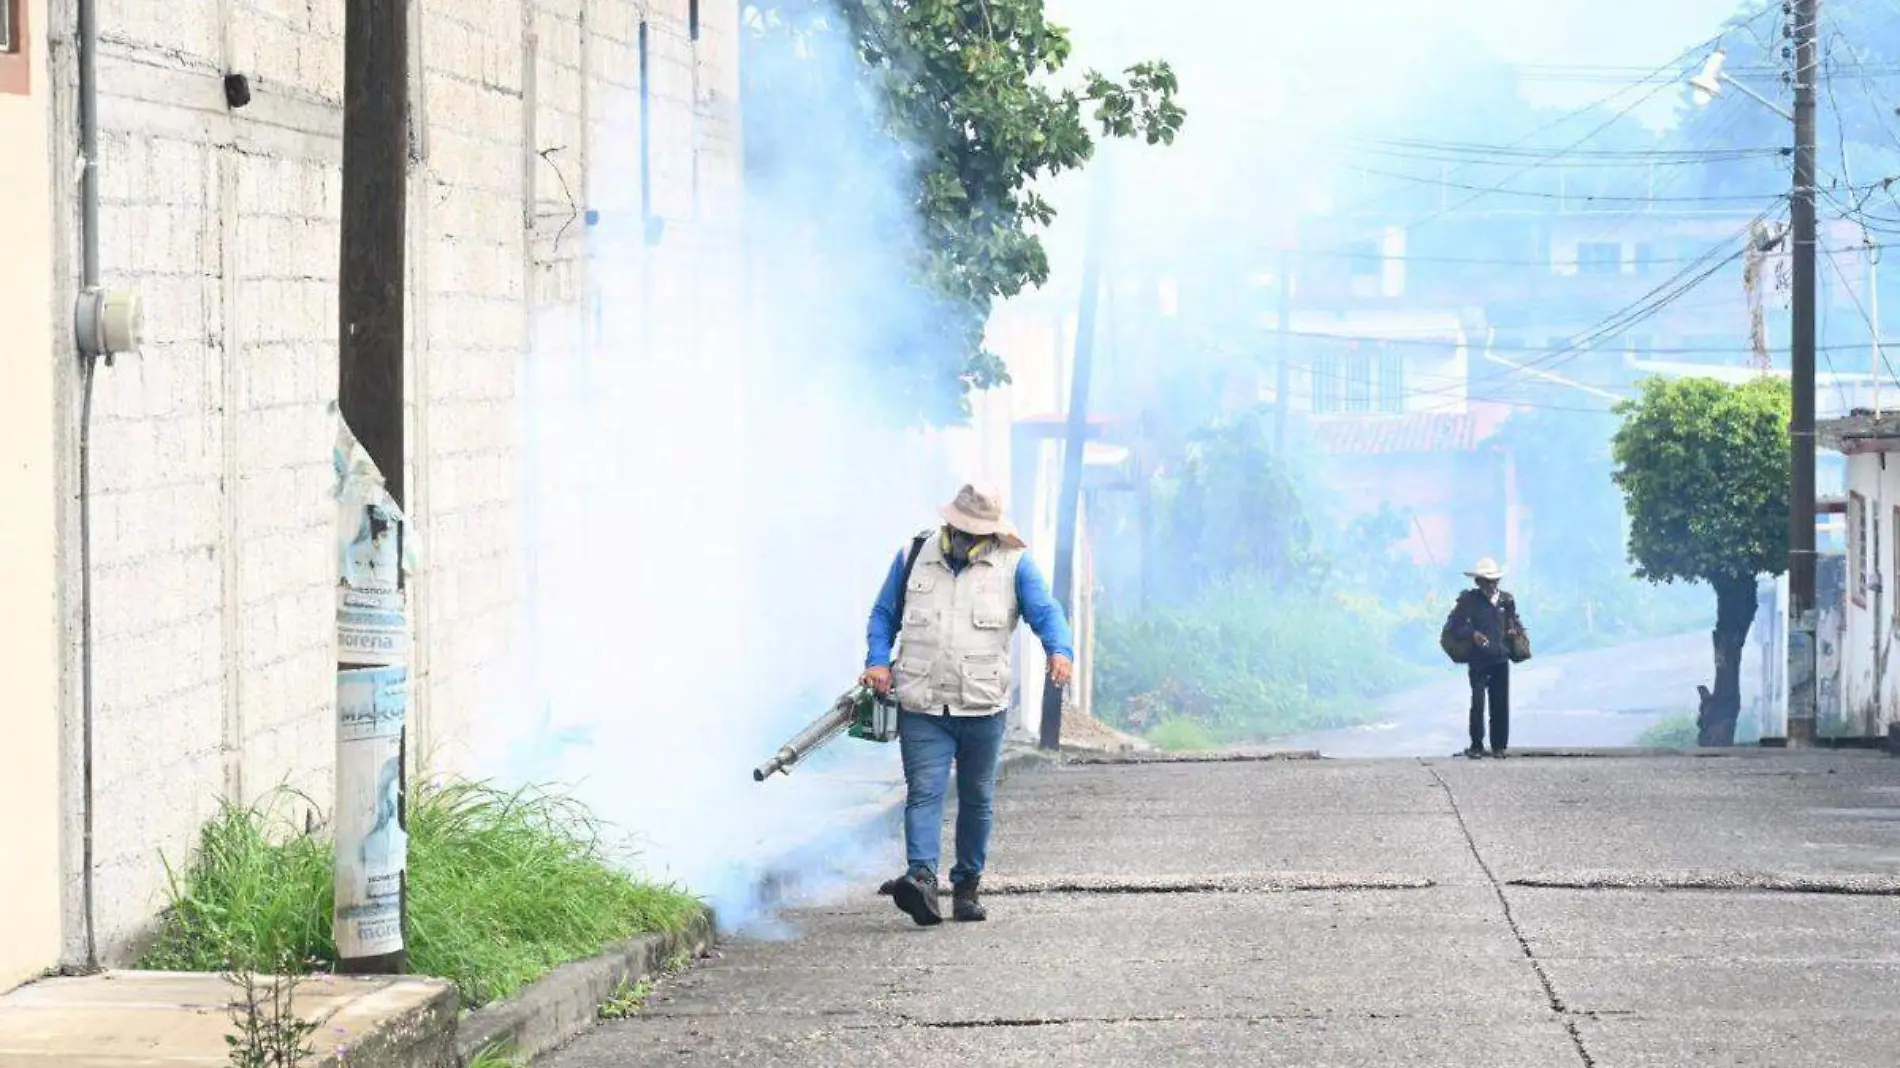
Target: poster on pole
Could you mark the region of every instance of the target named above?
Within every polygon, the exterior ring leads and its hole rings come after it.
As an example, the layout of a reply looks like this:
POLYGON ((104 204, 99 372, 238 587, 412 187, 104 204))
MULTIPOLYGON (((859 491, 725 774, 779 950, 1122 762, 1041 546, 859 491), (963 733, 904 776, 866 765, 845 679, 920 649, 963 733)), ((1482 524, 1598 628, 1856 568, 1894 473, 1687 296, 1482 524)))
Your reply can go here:
POLYGON ((401 591, 382 592, 356 590, 340 585, 337 591, 337 664, 353 667, 390 667, 407 665, 408 660, 408 637, 405 598, 401 591))
POLYGON ((404 576, 414 567, 413 547, 402 511, 387 491, 381 473, 338 413, 338 434, 334 456, 338 579, 336 587, 337 680, 334 937, 340 961, 389 956, 405 950, 403 906, 407 850, 406 819, 403 810, 410 644, 404 576))
POLYGON ((336 811, 337 906, 333 931, 339 956, 345 959, 383 955, 402 950, 401 899, 408 841, 400 813, 403 762, 402 745, 408 695, 407 667, 397 666, 339 671, 337 739, 338 793, 336 811))

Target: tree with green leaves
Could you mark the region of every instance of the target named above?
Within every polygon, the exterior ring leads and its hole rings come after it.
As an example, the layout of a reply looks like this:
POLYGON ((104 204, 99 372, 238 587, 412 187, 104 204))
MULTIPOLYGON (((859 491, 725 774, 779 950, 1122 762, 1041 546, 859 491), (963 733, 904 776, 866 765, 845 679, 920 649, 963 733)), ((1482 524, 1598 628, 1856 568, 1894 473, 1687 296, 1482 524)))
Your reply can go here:
POLYGON ((1757 577, 1785 570, 1788 549, 1790 389, 1781 379, 1760 378, 1739 386, 1700 378, 1644 381, 1640 395, 1617 406, 1624 420, 1613 441, 1614 482, 1624 492, 1630 523, 1628 549, 1637 577, 1658 583, 1707 582, 1717 594, 1717 617, 1713 634, 1715 683, 1698 718, 1699 745, 1732 746, 1740 710, 1739 670, 1744 646, 1757 609, 1757 577))
MULTIPOLYGON (((913 188, 891 214, 912 214, 913 220, 891 219, 889 230, 915 224, 917 237, 908 267, 929 311, 908 317, 898 337, 872 342, 890 396, 909 418, 950 423, 969 414, 968 393, 1010 381, 1004 362, 982 344, 992 304, 1048 281, 1049 264, 1037 230, 1055 220, 1054 207, 1034 188, 1037 181, 1082 167, 1094 154, 1097 136, 1172 143, 1186 116, 1175 100, 1177 79, 1167 62, 1138 62, 1117 79, 1087 70, 1074 85, 1056 85, 1073 48, 1067 30, 1045 19, 1043 0, 766 0, 744 8, 754 47, 777 48, 779 57, 850 57, 858 66, 860 92, 845 102, 864 138, 890 147, 913 188)), ((765 115, 759 131, 766 138, 799 138, 798 115, 765 115)))

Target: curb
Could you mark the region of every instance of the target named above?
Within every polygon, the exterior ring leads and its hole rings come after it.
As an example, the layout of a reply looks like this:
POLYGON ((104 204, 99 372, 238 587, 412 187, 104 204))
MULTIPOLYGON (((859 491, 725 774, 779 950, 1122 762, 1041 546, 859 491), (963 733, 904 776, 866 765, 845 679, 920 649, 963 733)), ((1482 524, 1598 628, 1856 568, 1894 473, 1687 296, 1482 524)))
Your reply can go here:
MULTIPOLYGON (((710 953, 715 940, 715 922, 710 912, 704 912, 680 932, 640 936, 623 942, 595 957, 562 965, 510 997, 469 1013, 453 1025, 454 1066, 461 1068, 486 1049, 495 1048, 529 1062, 595 1027, 601 1007, 625 984, 660 975, 682 955, 694 960, 710 953)), ((408 1061, 427 1066, 441 1061, 408 1061)))
POLYGON ((1227 750, 1198 753, 1149 753, 1109 754, 1078 753, 1064 756, 1063 763, 1073 766, 1100 766, 1178 764, 1255 763, 1314 761, 1326 759, 1320 751, 1315 749, 1287 749, 1283 750, 1227 750))
POLYGON ((349 1006, 322 1021, 325 1027, 347 1026, 352 1016, 374 1015, 380 1002, 402 999, 411 1001, 422 989, 435 988, 424 1000, 393 1015, 365 1023, 348 1049, 338 1049, 316 1059, 315 1068, 448 1068, 459 1063, 454 1058, 454 1037, 456 1033, 459 994, 453 984, 440 980, 424 980, 419 977, 398 982, 380 993, 349 1006))
MULTIPOLYGON (((1795 749, 1738 745, 1727 747, 1554 747, 1510 748, 1507 760, 1526 759, 1551 760, 1600 760, 1678 758, 1706 760, 1787 760, 1791 755, 1838 756, 1875 752, 1859 745, 1814 746, 1795 749)), ((1467 760, 1461 752, 1439 757, 1421 758, 1428 760, 1467 760)))

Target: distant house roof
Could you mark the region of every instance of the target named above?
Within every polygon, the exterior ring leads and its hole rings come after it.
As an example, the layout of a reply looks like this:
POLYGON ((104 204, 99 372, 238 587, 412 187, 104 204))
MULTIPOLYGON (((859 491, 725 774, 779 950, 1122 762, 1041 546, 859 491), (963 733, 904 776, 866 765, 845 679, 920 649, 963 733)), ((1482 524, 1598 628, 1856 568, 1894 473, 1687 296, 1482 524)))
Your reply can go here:
POLYGON ((1823 447, 1846 454, 1876 452, 1883 453, 1900 452, 1900 415, 1886 414, 1878 416, 1867 410, 1858 410, 1844 418, 1818 420, 1816 426, 1819 442, 1823 447))
POLYGON ((1393 455, 1473 452, 1482 439, 1478 419, 1470 413, 1412 413, 1407 415, 1331 417, 1313 419, 1310 425, 1316 446, 1321 452, 1337 455, 1393 455))

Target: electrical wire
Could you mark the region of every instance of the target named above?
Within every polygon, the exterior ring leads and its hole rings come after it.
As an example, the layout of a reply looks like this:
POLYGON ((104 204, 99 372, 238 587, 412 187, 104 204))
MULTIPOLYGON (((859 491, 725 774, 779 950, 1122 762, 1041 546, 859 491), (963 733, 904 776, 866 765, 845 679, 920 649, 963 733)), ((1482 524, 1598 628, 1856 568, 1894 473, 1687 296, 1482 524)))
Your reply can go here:
MULTIPOLYGON (((1718 42, 1723 34, 1719 33, 1686 48, 1659 66, 1651 69, 1643 77, 1581 107, 1572 110, 1547 123, 1541 124, 1519 138, 1507 143, 1506 148, 1519 148, 1571 121, 1594 113, 1653 80, 1656 84, 1635 101, 1619 109, 1611 118, 1577 140, 1554 153, 1541 158, 1540 163, 1559 158, 1581 147, 1604 129, 1626 117, 1675 81, 1675 75, 1688 58, 1718 42)), ((1422 226, 1469 204, 1483 195, 1479 194, 1460 203, 1458 209, 1448 208, 1408 225, 1422 226)), ((1345 214, 1367 205, 1373 198, 1367 197, 1348 208, 1336 208, 1333 214, 1345 214)), ((1742 21, 1742 25, 1751 24, 1763 18, 1771 8, 1742 21)), ((1507 182, 1517 177, 1521 172, 1506 177, 1507 182)), ((1536 169, 1534 163, 1525 170, 1536 169)))

